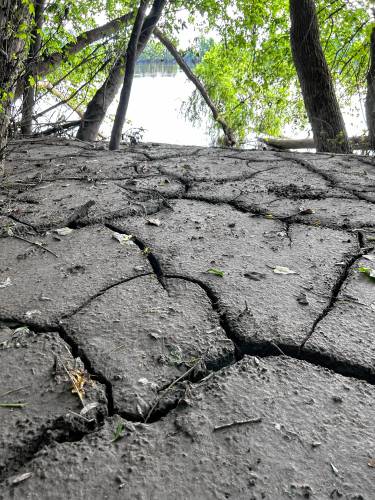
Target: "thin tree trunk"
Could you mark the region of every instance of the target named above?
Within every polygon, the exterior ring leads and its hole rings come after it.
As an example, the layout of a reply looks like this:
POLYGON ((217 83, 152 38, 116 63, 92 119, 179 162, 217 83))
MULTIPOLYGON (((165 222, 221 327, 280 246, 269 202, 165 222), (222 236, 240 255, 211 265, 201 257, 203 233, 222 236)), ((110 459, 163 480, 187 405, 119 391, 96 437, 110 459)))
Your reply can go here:
POLYGON ((367 123, 369 134, 369 139, 370 149, 375 150, 375 26, 372 30, 370 42, 370 63, 368 72, 367 77, 367 86, 366 109, 366 115, 367 123))
POLYGON ((291 31, 290 33, 292 53, 302 92, 306 110, 313 132, 315 144, 317 151, 326 151, 340 153, 350 153, 350 148, 344 122, 335 93, 332 78, 321 46, 318 21, 314 0, 290 0, 291 31))
POLYGON ((21 131, 23 135, 31 135, 32 131, 32 117, 35 104, 36 88, 36 80, 37 76, 36 73, 29 69, 30 67, 35 61, 39 53, 41 45, 41 39, 40 30, 42 29, 44 18, 45 0, 35 0, 34 7, 35 5, 35 23, 32 30, 31 37, 32 35, 32 40, 29 51, 29 55, 26 63, 27 69, 24 80, 25 82, 25 87, 23 95, 23 100, 21 126, 21 131))
POLYGON ((22 25, 28 25, 30 16, 28 7, 20 0, 0 0, 0 162, 2 162, 5 152, 7 142, 8 130, 12 104, 16 85, 23 67, 23 62, 26 55, 24 40, 18 36, 22 25))
POLYGON ((127 110, 131 92, 137 58, 137 49, 145 16, 146 9, 148 5, 148 0, 141 0, 126 52, 126 60, 124 81, 116 114, 112 130, 109 146, 110 151, 119 149, 123 127, 125 122, 127 110))
MULTIPOLYGON (((116 61, 103 85, 98 90, 88 105, 82 123, 77 132, 77 138, 88 142, 96 140, 101 125, 105 117, 109 107, 121 87, 124 77, 123 73, 125 68, 126 58, 124 54, 116 61)), ((160 18, 167 0, 154 0, 151 10, 149 14, 144 21, 139 39, 137 50, 137 58, 142 53, 152 33, 160 18)))
POLYGON ((213 102, 210 98, 203 84, 191 70, 171 41, 156 27, 154 30, 154 36, 164 45, 174 58, 177 63, 189 80, 193 83, 211 111, 214 119, 221 127, 224 133, 227 146, 234 146, 236 142, 233 132, 228 126, 226 122, 221 118, 218 110, 213 102))

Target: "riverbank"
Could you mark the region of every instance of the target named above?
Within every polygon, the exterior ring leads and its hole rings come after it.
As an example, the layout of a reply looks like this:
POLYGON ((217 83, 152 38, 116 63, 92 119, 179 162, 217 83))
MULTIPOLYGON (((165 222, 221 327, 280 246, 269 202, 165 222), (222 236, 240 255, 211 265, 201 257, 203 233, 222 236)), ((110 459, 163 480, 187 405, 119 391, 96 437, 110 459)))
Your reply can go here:
POLYGON ((360 270, 375 268, 375 165, 368 157, 140 144, 114 152, 77 141, 48 139, 12 143, 1 184, 0 355, 0 417, 3 424, 0 440, 0 498, 101 498, 373 498, 375 493, 373 477, 375 462, 372 419, 375 391, 373 328, 375 315, 374 280, 360 270))

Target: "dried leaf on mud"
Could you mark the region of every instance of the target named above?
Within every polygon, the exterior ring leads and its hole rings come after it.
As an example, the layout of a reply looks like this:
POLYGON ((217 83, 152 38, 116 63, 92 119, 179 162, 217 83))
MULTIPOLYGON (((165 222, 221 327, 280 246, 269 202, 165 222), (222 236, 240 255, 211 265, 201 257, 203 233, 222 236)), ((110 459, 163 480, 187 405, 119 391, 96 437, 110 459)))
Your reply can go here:
POLYGON ((288 275, 291 274, 297 274, 297 272, 292 270, 287 267, 281 266, 277 266, 273 268, 273 272, 276 274, 288 275))
POLYGON ((28 479, 32 476, 32 473, 30 472, 25 472, 27 473, 20 474, 12 477, 9 481, 12 486, 16 485, 28 479))
POLYGON ((133 236, 131 235, 125 234, 121 234, 113 231, 112 238, 120 242, 120 244, 125 245, 132 245, 136 244, 133 242, 133 236))
POLYGON ((4 288, 12 285, 12 283, 10 277, 7 277, 5 281, 1 282, 0 283, 0 288, 4 288))
POLYGON ((84 388, 89 382, 89 380, 86 375, 84 371, 80 369, 69 369, 68 372, 73 384, 72 388, 72 392, 73 394, 77 394, 81 400, 82 401, 85 394, 85 392, 84 388))
POLYGON ((161 221, 159 219, 155 218, 150 218, 146 219, 146 220, 149 225, 153 225, 159 227, 161 225, 161 221))
POLYGON ((54 230, 54 232, 60 236, 65 236, 71 234, 73 231, 74 230, 68 227, 62 227, 64 228, 59 228, 54 230))

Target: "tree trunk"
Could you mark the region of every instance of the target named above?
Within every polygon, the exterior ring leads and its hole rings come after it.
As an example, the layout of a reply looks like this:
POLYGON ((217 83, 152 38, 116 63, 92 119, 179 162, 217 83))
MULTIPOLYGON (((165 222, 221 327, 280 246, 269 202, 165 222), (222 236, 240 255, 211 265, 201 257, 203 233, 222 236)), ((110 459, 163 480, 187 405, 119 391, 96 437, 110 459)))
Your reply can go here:
POLYGON ((332 78, 320 43, 319 28, 314 0, 290 0, 291 31, 290 33, 292 53, 302 92, 306 110, 313 132, 315 145, 318 152, 326 151, 340 153, 350 153, 350 148, 344 122, 335 93, 332 78))
POLYGON ((21 25, 28 25, 30 16, 27 6, 20 0, 0 0, 0 161, 4 160, 3 159, 7 142, 8 130, 12 104, 16 85, 23 67, 23 63, 25 56, 25 43, 24 39, 19 37, 21 25))
POLYGON ((137 58, 137 49, 145 16, 146 9, 148 5, 148 0, 141 0, 132 32, 130 38, 125 56, 126 60, 124 81, 116 114, 110 140, 109 147, 110 150, 115 150, 119 149, 122 131, 126 116, 134 75, 137 58))
POLYGON ((44 18, 45 0, 35 0, 35 20, 31 35, 32 39, 29 51, 29 55, 26 63, 27 69, 24 79, 25 85, 23 96, 23 101, 21 125, 21 131, 23 135, 32 135, 32 119, 35 102, 36 92, 36 81, 37 75, 33 71, 29 69, 36 59, 38 57, 41 46, 41 39, 40 30, 42 29, 44 18), (33 83, 30 83, 30 79, 32 79, 33 83))
POLYGON ((370 149, 375 150, 375 26, 372 30, 370 42, 370 61, 369 70, 367 76, 367 86, 366 109, 366 115, 367 123, 369 134, 369 141, 370 149))
MULTIPOLYGON (((110 105, 112 103, 120 88, 124 78, 123 74, 126 60, 125 56, 121 56, 116 62, 112 68, 107 78, 103 84, 98 90, 88 105, 83 119, 77 133, 77 138, 86 141, 95 141, 102 123, 110 105)), ((161 16, 162 12, 167 0, 154 0, 152 8, 149 14, 144 21, 139 39, 137 50, 137 57, 141 54, 161 16)))
POLYGON ((154 31, 154 36, 164 45, 174 58, 177 63, 189 80, 193 83, 211 111, 214 119, 221 127, 225 136, 226 145, 231 146, 235 146, 236 142, 233 132, 228 126, 226 122, 220 116, 219 112, 207 92, 203 84, 191 70, 190 68, 173 44, 159 29, 155 28, 154 31))

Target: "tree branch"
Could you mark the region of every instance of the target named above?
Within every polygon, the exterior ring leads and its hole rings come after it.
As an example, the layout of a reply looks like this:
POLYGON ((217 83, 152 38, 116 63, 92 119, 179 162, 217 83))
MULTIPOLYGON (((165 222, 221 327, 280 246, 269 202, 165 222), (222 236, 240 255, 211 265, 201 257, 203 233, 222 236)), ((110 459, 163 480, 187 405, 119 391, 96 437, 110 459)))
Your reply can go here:
MULTIPOLYGON (((33 74, 43 77, 58 67, 70 55, 74 55, 93 43, 100 40, 105 37, 115 33, 129 23, 135 13, 132 11, 103 25, 80 34, 74 42, 67 44, 59 51, 53 53, 30 65, 29 70, 33 74)), ((18 87, 16 93, 16 98, 22 95, 24 83, 22 82, 18 87)))
POLYGON ((229 146, 234 146, 236 143, 233 132, 228 126, 226 122, 221 118, 219 112, 207 92, 203 84, 191 70, 170 40, 156 27, 153 32, 154 36, 164 45, 174 58, 177 63, 189 80, 193 83, 211 111, 214 119, 221 127, 224 133, 229 146))

